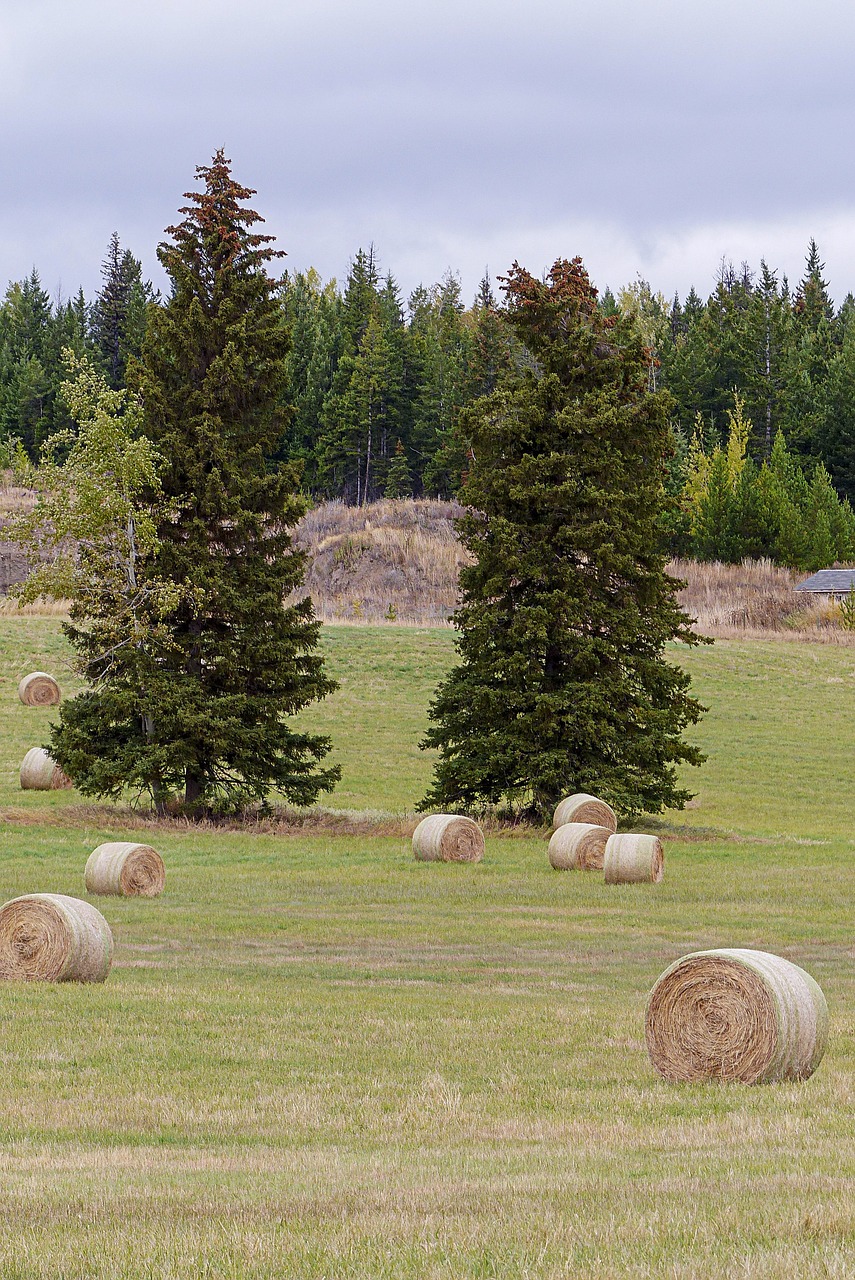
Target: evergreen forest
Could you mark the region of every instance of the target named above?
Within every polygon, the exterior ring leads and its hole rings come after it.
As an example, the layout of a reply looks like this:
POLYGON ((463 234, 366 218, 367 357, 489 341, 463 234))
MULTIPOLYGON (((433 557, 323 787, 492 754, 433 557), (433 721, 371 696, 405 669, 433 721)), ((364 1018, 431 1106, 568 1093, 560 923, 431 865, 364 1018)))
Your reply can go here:
MULTIPOLYGON (((837 307, 831 297, 818 246, 809 242, 802 279, 793 284, 762 260, 758 270, 721 261, 714 290, 705 301, 695 290, 669 300, 641 279, 615 292, 606 287, 597 302, 606 317, 620 317, 636 325, 647 352, 649 390, 667 393, 672 446, 667 479, 669 502, 660 527, 665 549, 675 554, 733 562, 763 556, 795 568, 811 570, 855 557, 855 315, 855 299, 850 292, 837 307)), ((355 253, 344 282, 323 281, 314 270, 283 274, 276 296, 277 318, 288 346, 287 377, 279 393, 288 425, 276 451, 280 459, 300 463, 304 492, 314 500, 337 499, 357 506, 381 497, 454 496, 465 483, 472 456, 463 410, 538 363, 507 318, 502 277, 494 284, 486 274, 469 306, 454 272, 404 298, 393 274, 382 270, 373 248, 355 253)), ((72 425, 60 388, 65 376, 63 351, 92 360, 113 389, 125 388, 128 362, 139 355, 151 317, 167 303, 144 277, 141 262, 112 235, 101 269, 102 285, 95 297, 50 298, 35 268, 26 279, 10 284, 0 305, 0 460, 9 463, 21 448, 36 462, 45 442, 72 425)))

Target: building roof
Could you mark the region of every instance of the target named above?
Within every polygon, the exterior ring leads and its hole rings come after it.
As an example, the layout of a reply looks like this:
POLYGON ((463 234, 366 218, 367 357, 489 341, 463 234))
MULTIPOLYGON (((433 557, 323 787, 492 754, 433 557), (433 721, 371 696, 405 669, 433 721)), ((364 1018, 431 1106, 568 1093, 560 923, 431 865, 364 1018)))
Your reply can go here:
POLYGON ((833 594, 847 594, 855 583, 855 569, 825 569, 817 572, 796 586, 795 590, 833 594))

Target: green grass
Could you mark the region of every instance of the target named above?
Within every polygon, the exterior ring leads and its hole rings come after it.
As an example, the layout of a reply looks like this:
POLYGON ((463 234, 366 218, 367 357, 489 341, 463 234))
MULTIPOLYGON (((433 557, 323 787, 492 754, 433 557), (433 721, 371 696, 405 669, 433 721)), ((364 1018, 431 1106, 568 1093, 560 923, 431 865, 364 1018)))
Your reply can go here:
MULTIPOLYGON (((711 710, 696 734, 711 760, 692 776, 699 795, 692 810, 665 816, 666 878, 661 886, 607 888, 596 876, 552 872, 541 836, 491 838, 482 865, 417 865, 405 839, 267 835, 185 830, 148 832, 168 862, 167 894, 155 903, 100 899, 117 941, 115 968, 104 986, 0 986, 0 1277, 34 1277, 280 1277, 429 1278, 676 1277, 681 1280, 852 1276, 855 1243, 853 1083, 855 1008, 852 842, 855 650, 793 643, 723 643, 701 651, 678 650, 711 710), (645 995, 663 968, 685 950, 714 945, 760 946, 800 962, 820 981, 831 1005, 832 1034, 824 1063, 808 1083, 759 1087, 667 1086, 652 1073, 642 1041, 645 995)), ((330 732, 345 772, 334 807, 409 811, 428 783, 429 763, 418 750, 426 699, 453 656, 448 632, 334 627, 324 633, 329 662, 343 689, 306 719, 330 732)), ((45 889, 81 895, 85 856, 111 830, 108 811, 83 810, 75 794, 19 793, 16 769, 26 748, 43 740, 50 713, 20 708, 14 686, 26 670, 42 667, 64 678, 55 620, 2 620, 0 803, 6 808, 0 898, 45 889)))

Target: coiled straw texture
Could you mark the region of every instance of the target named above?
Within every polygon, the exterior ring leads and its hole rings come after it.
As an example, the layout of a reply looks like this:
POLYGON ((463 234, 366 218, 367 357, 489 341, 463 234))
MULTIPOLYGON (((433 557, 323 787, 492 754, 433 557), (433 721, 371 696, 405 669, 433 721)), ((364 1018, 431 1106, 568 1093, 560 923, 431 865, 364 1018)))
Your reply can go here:
POLYGON ((648 882, 657 883, 662 881, 664 874, 664 852, 661 842, 656 836, 630 833, 609 836, 605 849, 603 866, 605 882, 611 884, 640 883, 648 882))
POLYGON ((605 802, 592 795, 585 793, 577 793, 562 800, 555 809, 553 819, 553 828, 557 830, 560 826, 570 823, 585 823, 607 827, 611 833, 617 831, 617 818, 612 808, 605 802))
POLYGON ((778 956, 750 949, 722 949, 688 954, 661 974, 648 999, 645 1030, 651 1064, 665 1079, 674 1082, 695 1082, 713 1079, 758 1083, 806 1079, 815 1071, 822 1058, 827 1040, 828 1010, 821 988, 803 969, 778 956))
POLYGON ((30 894, 11 900, 0 908, 0 978, 18 980, 101 982, 107 977, 112 962, 113 940, 107 921, 95 907, 85 901, 59 894, 30 894))
POLYGON ((568 823, 559 827, 551 836, 548 847, 548 856, 552 867, 558 870, 602 870, 606 844, 612 833, 608 827, 587 823, 568 823))
POLYGON ((435 814, 424 818, 415 829, 412 840, 413 853, 417 859, 431 861, 477 862, 482 859, 485 847, 484 836, 479 826, 472 820, 463 816, 447 814, 435 814))
POLYGON ((153 848, 145 844, 119 841, 103 843, 90 854, 86 864, 84 876, 87 891, 93 894, 152 897, 158 896, 163 890, 165 883, 165 867, 160 854, 153 848))
POLYGON ((20 682, 18 688, 18 694, 21 702, 27 706, 48 706, 60 704, 61 699, 61 693, 59 685, 53 676, 44 672, 34 672, 24 677, 20 682))
POLYGON ((20 767, 20 785, 22 789, 50 790, 55 789, 65 789, 73 786, 73 782, 62 770, 44 749, 36 747, 28 751, 20 767))

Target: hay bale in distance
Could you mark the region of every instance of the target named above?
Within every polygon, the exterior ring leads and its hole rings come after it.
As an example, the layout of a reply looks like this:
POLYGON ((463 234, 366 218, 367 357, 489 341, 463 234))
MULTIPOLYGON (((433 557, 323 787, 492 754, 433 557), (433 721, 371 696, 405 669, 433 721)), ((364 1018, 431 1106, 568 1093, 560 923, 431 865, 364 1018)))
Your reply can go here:
POLYGON ((61 692, 58 683, 53 676, 44 672, 34 672, 22 678, 17 689, 20 700, 24 705, 33 707, 58 705, 61 700, 61 692))
POLYGON ((102 982, 107 976, 112 962, 113 942, 111 931, 103 915, 92 905, 82 900, 59 894, 30 894, 13 899, 0 907, 0 979, 20 980, 102 982))
POLYGON ((671 1082, 694 1082, 714 1079, 758 1083, 807 1079, 822 1060, 827 1038, 828 1010, 821 988, 805 971, 785 959, 761 951, 737 948, 705 951, 684 956, 661 975, 649 996, 644 1030, 650 1059, 657 1072, 671 1082))
POLYGON ((73 782, 62 770, 44 749, 36 747, 28 751, 20 767, 20 785, 22 789, 34 789, 41 790, 64 789, 73 786, 73 782))
POLYGON ((160 854, 149 845, 132 842, 119 841, 102 843, 90 855, 86 864, 84 876, 87 891, 94 894, 109 895, 156 897, 162 892, 165 884, 165 867, 160 854))
POLYGON ((605 802, 592 795, 585 793, 577 793, 562 800, 555 809, 553 819, 553 830, 569 823, 585 823, 608 827, 610 832, 617 832, 617 818, 611 807, 605 802))
POLYGON ((606 844, 613 832, 608 827, 590 823, 565 823, 552 833, 548 847, 548 856, 552 867, 558 870, 602 870, 606 844))
POLYGON ((485 845, 484 835, 479 826, 472 820, 466 817, 452 814, 435 814, 422 819, 414 831, 412 845, 415 857, 420 860, 454 862, 478 862, 483 857, 485 845))
POLYGON ((656 836, 640 834, 611 834, 606 844, 603 865, 605 882, 611 884, 636 883, 660 883, 664 874, 664 854, 661 842, 656 836))

